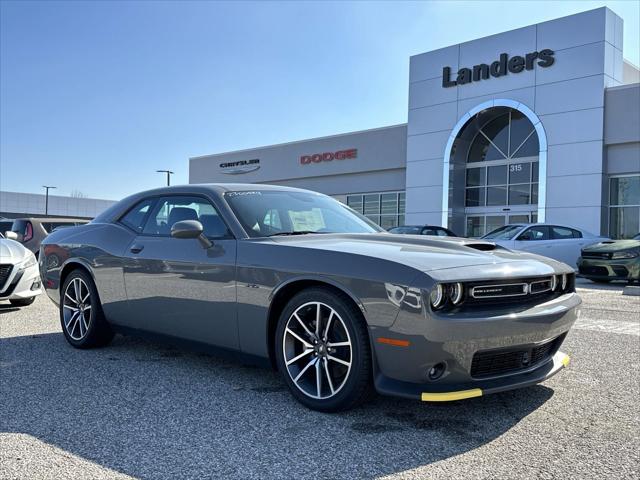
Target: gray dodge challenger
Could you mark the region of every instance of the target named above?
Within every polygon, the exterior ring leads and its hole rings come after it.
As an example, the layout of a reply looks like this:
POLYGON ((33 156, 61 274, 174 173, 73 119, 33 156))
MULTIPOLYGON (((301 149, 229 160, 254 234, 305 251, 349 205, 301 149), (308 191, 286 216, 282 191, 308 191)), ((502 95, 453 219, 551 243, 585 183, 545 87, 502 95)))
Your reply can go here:
POLYGON ((56 230, 43 241, 39 257, 40 272, 48 295, 59 307, 61 326, 67 341, 77 349, 107 345, 116 333, 139 334, 255 361, 277 368, 295 398, 311 409, 333 412, 353 408, 376 392, 425 401, 459 400, 532 385, 544 381, 568 365, 569 357, 558 350, 577 317, 581 301, 575 292, 575 279, 572 267, 537 255, 507 250, 490 242, 457 238, 388 234, 359 214, 330 197, 305 190, 275 186, 236 184, 172 186, 136 194, 120 201, 86 225, 56 230))

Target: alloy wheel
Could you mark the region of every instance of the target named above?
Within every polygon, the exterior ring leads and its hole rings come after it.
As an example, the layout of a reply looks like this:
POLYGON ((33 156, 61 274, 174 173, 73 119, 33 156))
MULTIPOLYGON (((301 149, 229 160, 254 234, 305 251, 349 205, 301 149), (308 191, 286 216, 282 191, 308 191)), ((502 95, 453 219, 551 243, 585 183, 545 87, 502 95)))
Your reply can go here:
POLYGON ((344 322, 336 310, 322 302, 309 302, 298 307, 288 319, 282 341, 283 354, 288 374, 298 389, 311 398, 324 400, 333 397, 342 389, 348 379, 351 368, 353 351, 350 335, 344 322))
POLYGON ((91 296, 90 291, 86 283, 81 278, 76 277, 69 282, 65 290, 63 300, 63 311, 64 327, 70 338, 77 341, 82 340, 87 334, 91 321, 92 315, 91 296))

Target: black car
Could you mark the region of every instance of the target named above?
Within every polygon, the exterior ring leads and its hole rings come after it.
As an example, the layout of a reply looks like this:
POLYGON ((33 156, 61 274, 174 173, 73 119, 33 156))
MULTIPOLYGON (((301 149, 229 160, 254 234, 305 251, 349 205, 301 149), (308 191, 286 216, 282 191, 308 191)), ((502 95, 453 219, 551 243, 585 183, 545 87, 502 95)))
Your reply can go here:
POLYGON ((390 233, 397 234, 427 235, 437 236, 460 237, 450 230, 446 228, 440 226, 422 225, 424 226, 414 225, 406 225, 392 228, 388 230, 390 233))

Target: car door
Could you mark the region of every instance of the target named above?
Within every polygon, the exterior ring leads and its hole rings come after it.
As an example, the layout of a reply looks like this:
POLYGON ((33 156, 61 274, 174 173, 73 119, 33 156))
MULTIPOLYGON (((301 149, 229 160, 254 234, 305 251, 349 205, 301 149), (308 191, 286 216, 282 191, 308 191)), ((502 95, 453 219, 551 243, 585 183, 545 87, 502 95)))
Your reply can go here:
POLYGON ((144 225, 124 252, 124 279, 128 302, 127 326, 228 348, 238 348, 236 301, 236 242, 217 210, 208 198, 197 196, 174 195, 157 198, 147 209, 144 225), (181 239, 170 237, 171 225, 183 220, 198 220, 203 226, 203 234, 214 244, 209 248, 205 248, 198 239, 181 239))
POLYGON ((569 265, 575 269, 577 266, 577 261, 581 253, 581 249, 585 242, 580 231, 568 227, 556 226, 550 226, 551 235, 553 242, 554 258, 555 258, 569 265))
POLYGON ((537 254, 552 258, 555 258, 554 255, 553 243, 551 239, 550 228, 545 225, 536 225, 527 228, 518 235, 514 242, 514 247, 515 249, 537 254))

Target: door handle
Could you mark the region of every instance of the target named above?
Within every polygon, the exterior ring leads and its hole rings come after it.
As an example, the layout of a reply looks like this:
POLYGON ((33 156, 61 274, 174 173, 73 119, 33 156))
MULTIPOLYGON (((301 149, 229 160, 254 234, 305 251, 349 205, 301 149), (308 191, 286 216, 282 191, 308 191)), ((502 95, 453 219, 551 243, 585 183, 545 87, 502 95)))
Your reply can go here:
POLYGON ((139 253, 144 249, 144 245, 139 244, 135 244, 130 247, 130 252, 134 253, 135 254, 139 253))

